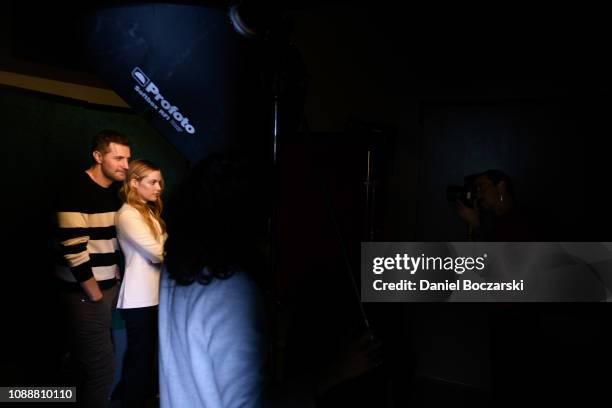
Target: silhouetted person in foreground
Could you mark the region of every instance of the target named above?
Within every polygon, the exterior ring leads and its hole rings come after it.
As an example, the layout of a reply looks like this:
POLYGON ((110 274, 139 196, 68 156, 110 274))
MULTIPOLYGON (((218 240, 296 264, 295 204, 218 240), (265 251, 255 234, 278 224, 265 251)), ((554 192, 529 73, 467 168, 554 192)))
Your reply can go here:
POLYGON ((259 407, 262 402, 266 348, 264 329, 263 300, 259 277, 265 266, 265 255, 262 251, 267 217, 265 184, 267 179, 247 157, 238 153, 209 156, 196 166, 170 201, 168 212, 168 234, 166 264, 162 271, 159 308, 160 384, 160 407, 259 407))

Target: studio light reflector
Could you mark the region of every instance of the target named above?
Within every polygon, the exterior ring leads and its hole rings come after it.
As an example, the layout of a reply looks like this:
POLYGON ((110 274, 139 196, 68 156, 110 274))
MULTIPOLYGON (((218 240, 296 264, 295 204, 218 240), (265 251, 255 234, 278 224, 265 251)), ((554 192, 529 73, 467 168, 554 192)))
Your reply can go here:
POLYGON ((228 11, 201 6, 158 3, 105 8, 94 11, 84 22, 84 31, 87 38, 88 57, 102 79, 124 99, 130 106, 182 152, 192 163, 211 153, 227 149, 249 138, 258 138, 260 118, 266 116, 257 109, 262 106, 260 99, 258 65, 256 59, 255 44, 237 33, 228 15, 228 11))

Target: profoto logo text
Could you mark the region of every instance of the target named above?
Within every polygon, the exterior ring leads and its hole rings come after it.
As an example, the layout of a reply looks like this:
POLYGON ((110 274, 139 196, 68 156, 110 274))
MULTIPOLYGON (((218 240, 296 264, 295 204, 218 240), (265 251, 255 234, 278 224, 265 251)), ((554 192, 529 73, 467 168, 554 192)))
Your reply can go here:
POLYGON ((139 83, 133 88, 146 102, 175 128, 178 132, 186 131, 190 134, 194 134, 196 130, 189 122, 189 118, 183 115, 177 106, 173 105, 164 98, 156 84, 152 82, 149 78, 140 68, 136 67, 132 72, 132 76, 139 83))

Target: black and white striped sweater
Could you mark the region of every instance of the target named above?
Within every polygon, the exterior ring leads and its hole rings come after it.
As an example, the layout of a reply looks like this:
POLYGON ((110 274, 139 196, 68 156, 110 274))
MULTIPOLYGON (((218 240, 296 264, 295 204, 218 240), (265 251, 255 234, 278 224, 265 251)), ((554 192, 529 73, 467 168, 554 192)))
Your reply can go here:
POLYGON ((115 225, 115 215, 121 204, 115 185, 105 188, 94 182, 86 172, 82 172, 72 182, 65 184, 66 188, 57 199, 57 215, 59 250, 61 256, 59 264, 56 269, 56 276, 65 282, 73 283, 75 288, 82 282, 94 277, 99 283, 102 289, 114 285, 118 276, 119 249, 115 225))

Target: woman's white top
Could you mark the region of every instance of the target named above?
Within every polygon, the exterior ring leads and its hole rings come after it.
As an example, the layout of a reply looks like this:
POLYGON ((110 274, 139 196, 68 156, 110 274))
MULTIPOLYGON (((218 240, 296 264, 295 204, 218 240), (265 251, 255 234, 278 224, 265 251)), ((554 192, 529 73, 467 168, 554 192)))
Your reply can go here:
MULTIPOLYGON (((159 293, 160 271, 163 260, 164 246, 167 234, 161 234, 156 238, 146 223, 144 218, 135 208, 128 204, 123 204, 116 216, 117 237, 125 259, 125 270, 118 298, 117 308, 124 309, 154 306, 159 304, 159 293)), ((161 228, 157 220, 153 219, 154 225, 160 233, 161 228)))
POLYGON ((161 408, 203 407, 208 408, 260 408, 262 404, 266 356, 266 342, 264 337, 263 300, 257 284, 244 272, 238 270, 228 279, 214 279, 207 285, 196 283, 186 286, 180 285, 171 279, 164 267, 162 271, 159 312, 159 388, 161 408))

